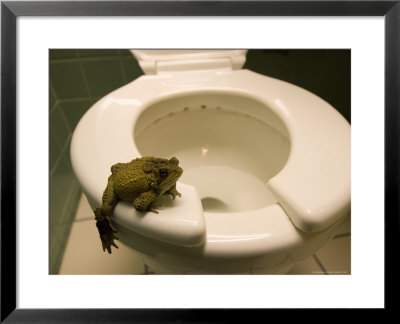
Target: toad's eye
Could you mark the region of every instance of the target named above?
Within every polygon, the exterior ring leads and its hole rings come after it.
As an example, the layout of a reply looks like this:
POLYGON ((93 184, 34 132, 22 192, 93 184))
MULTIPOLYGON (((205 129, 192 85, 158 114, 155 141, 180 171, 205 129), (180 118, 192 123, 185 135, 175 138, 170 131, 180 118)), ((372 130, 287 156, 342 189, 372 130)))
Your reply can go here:
POLYGON ((161 177, 167 177, 168 175, 168 171, 165 169, 160 169, 159 173, 161 177))

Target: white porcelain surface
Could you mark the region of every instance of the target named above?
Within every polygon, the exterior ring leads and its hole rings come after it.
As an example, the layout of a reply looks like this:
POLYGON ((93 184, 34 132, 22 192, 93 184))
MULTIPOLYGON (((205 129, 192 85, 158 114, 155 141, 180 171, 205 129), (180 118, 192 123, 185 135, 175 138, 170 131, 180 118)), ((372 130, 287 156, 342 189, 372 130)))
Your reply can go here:
MULTIPOLYGON (((86 193, 99 204, 109 173, 110 166, 118 162, 127 161, 142 155, 134 143, 134 127, 136 119, 142 125, 149 125, 156 121, 151 111, 159 112, 162 106, 165 116, 183 113, 188 104, 202 110, 201 106, 226 108, 232 114, 249 115, 251 119, 262 121, 290 142, 290 153, 286 165, 275 176, 268 180, 268 189, 283 208, 289 217, 299 229, 306 231, 316 231, 329 227, 348 212, 350 200, 350 126, 329 104, 312 94, 296 86, 245 70, 226 72, 197 72, 158 76, 144 76, 110 94, 94 105, 82 119, 74 134, 72 142, 71 155, 74 169, 86 193), (167 105, 169 101, 175 105, 167 105)), ((187 226, 195 231, 190 235, 179 230, 174 220, 169 225, 177 231, 173 231, 163 225, 155 231, 153 226, 158 222, 137 221, 140 217, 133 218, 131 226, 138 231, 159 239, 162 231, 168 233, 171 242, 180 235, 191 237, 187 244, 193 244, 193 238, 200 237, 199 233, 204 232, 204 220, 201 216, 201 207, 198 196, 193 191, 183 195, 182 203, 191 206, 192 213, 198 215, 196 226, 187 226)), ((258 166, 252 166, 227 152, 226 156, 219 150, 216 156, 225 157, 225 162, 234 161, 243 170, 255 170, 258 166)), ((274 148, 259 140, 258 152, 274 155, 274 148)), ((244 215, 236 219, 242 228, 251 228, 249 218, 244 215)), ((162 133, 165 139, 156 143, 160 149, 175 142, 168 140, 170 134, 162 133)), ((162 219, 164 213, 172 212, 173 206, 158 214, 147 217, 162 219)), ((193 149, 199 152, 204 148, 193 145, 193 149)), ((260 217, 265 214, 264 207, 259 209, 260 217)), ((176 244, 182 244, 184 238, 178 238, 176 244)), ((229 123, 221 124, 221 128, 229 127, 229 123)), ((208 226, 207 232, 213 233, 213 228, 208 226)), ((118 222, 118 209, 114 215, 118 222)), ((172 152, 180 158, 179 151, 172 152)), ((245 151, 244 158, 250 153, 245 151)), ((231 137, 231 144, 236 140, 231 137)), ((186 140, 184 135, 180 141, 186 140)), ((256 233, 254 238, 260 238, 256 233)), ((258 244, 257 239, 253 243, 258 244)))
POLYGON ((220 70, 218 71, 237 69, 241 68, 245 64, 247 50, 195 50, 131 50, 132 54, 134 55, 143 71, 147 74, 179 73, 183 71, 208 70, 220 70))

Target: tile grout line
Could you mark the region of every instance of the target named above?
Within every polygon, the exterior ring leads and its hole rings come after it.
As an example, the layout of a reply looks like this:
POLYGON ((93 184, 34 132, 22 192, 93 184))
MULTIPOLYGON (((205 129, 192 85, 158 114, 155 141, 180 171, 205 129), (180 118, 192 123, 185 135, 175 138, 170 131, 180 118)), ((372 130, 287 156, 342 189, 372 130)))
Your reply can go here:
POLYGON ((49 113, 49 118, 51 114, 52 113, 53 113, 55 109, 55 108, 59 102, 58 101, 56 98, 53 104, 50 108, 49 113))
MULTIPOLYGON (((77 183, 73 184, 72 189, 69 191, 63 207, 61 209, 61 216, 60 223, 56 224, 53 225, 53 227, 57 226, 61 226, 65 228, 65 226, 69 227, 67 231, 70 232, 72 227, 73 221, 71 222, 66 222, 65 216, 68 212, 68 207, 76 189, 79 190, 79 186, 77 183)), ((60 255, 60 262, 58 265, 58 270, 60 269, 63 257, 68 241, 69 237, 69 233, 68 234, 66 239, 65 242, 61 242, 59 237, 53 233, 54 237, 54 239, 60 247, 61 247, 62 251, 60 255)), ((49 242, 50 244, 51 227, 49 221, 49 242)))
POLYGON ((62 105, 60 101, 58 99, 57 102, 58 103, 60 104, 60 109, 59 107, 60 113, 65 124, 67 128, 69 135, 66 141, 68 141, 69 137, 72 136, 72 130, 69 124, 67 117, 65 116, 64 109, 63 110, 62 105))
POLYGON ((316 255, 317 254, 313 254, 313 257, 315 261, 316 261, 318 265, 324 273, 324 274, 328 274, 326 269, 325 268, 322 263, 316 255))
POLYGON ((86 89, 89 96, 89 97, 93 97, 93 95, 88 82, 85 71, 84 70, 82 62, 82 59, 77 49, 76 52, 78 58, 76 60, 80 68, 81 73, 83 80, 85 84, 86 89))
POLYGON ((55 90, 51 80, 50 75, 49 76, 49 87, 50 91, 52 91, 55 98, 55 101, 57 101, 58 97, 57 92, 55 90))
POLYGON ((88 217, 77 219, 76 218, 77 213, 76 211, 75 216, 74 222, 78 222, 91 221, 93 220, 94 222, 95 218, 94 216, 92 217, 88 217))
POLYGON ((65 142, 62 146, 61 151, 60 149, 61 154, 58 155, 56 161, 54 161, 54 164, 49 173, 50 178, 54 173, 57 166, 60 162, 63 157, 64 150, 66 150, 68 146, 69 142, 72 137, 72 135, 70 132, 69 134, 66 141, 65 142))
MULTIPOLYGON (((67 196, 66 202, 63 207, 61 213, 64 216, 66 214, 69 207, 70 204, 71 206, 71 199, 72 199, 75 192, 73 191, 80 191, 80 189, 78 183, 75 182, 72 186, 72 188, 69 192, 67 196)), ((72 226, 72 223, 75 221, 69 222, 67 219, 69 226, 72 226)), ((64 219, 61 219, 61 223, 63 223, 67 220, 64 219)), ((73 215, 75 218, 76 210, 75 213, 73 215)))
MULTIPOLYGON (((59 258, 60 258, 59 263, 57 266, 57 273, 59 273, 64 257, 67 247, 73 223, 74 223, 74 219, 68 223, 64 223, 65 221, 65 214, 68 214, 67 209, 71 199, 72 199, 75 188, 79 190, 79 186, 77 183, 73 185, 73 189, 69 192, 67 199, 67 201, 64 205, 61 213, 63 217, 63 221, 62 221, 68 228, 68 233, 64 242, 59 242, 57 236, 56 239, 59 243, 61 247, 61 252, 59 258)), ((76 212, 72 215, 75 217, 76 212)))
POLYGON ((54 102, 52 106, 50 107, 49 112, 49 116, 50 118, 50 114, 55 110, 55 108, 58 103, 58 97, 53 85, 52 84, 50 77, 49 75, 49 96, 51 91, 52 95, 53 93, 54 98, 54 102))

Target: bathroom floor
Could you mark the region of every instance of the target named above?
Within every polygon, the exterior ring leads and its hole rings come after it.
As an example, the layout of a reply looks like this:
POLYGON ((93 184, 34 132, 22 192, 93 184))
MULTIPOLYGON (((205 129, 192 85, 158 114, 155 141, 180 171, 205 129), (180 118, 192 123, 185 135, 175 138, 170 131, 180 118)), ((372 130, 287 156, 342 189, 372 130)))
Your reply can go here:
MULTIPOLYGON (((118 253, 106 254, 102 250, 94 220, 92 211, 85 196, 81 194, 81 197, 73 225, 72 226, 60 268, 59 274, 154 274, 154 271, 145 263, 141 256, 130 249, 119 243, 118 253)), ((351 274, 351 250, 350 245, 351 237, 350 216, 348 218, 337 230, 333 239, 326 245, 319 250, 312 256, 300 262, 293 267, 288 274, 351 274)))

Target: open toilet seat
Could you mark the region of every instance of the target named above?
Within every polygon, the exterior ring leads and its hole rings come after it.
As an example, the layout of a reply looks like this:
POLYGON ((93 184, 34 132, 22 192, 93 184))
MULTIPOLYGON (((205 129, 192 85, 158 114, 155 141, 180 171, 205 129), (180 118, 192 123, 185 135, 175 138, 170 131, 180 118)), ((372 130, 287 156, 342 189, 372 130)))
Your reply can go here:
MULTIPOLYGON (((161 208, 159 214, 148 213, 144 216, 138 212, 127 202, 117 203, 112 220, 125 227, 153 239, 180 246, 192 246, 204 244, 205 254, 216 256, 251 256, 294 247, 313 235, 302 232, 317 232, 331 227, 346 215, 350 206, 350 127, 343 117, 327 103, 312 93, 291 84, 245 70, 213 70, 143 76, 106 96, 94 105, 81 120, 74 133, 71 146, 71 158, 75 172, 92 206, 99 206, 112 165, 119 162, 128 162, 137 157, 142 156, 134 140, 135 128, 139 119, 143 125, 151 123, 151 114, 145 114, 153 106, 166 101, 187 96, 199 97, 204 96, 232 96, 240 100, 258 102, 247 109, 247 113, 256 119, 269 120, 270 126, 275 128, 290 140, 290 151, 287 161, 281 170, 268 181, 268 187, 277 201, 257 209, 235 212, 203 212, 199 194, 193 186, 178 181, 177 188, 183 195, 165 208, 161 208)), ((186 107, 167 107, 163 115, 174 114, 174 109, 186 109, 186 107)), ((241 107, 232 105, 232 111, 241 107)))

